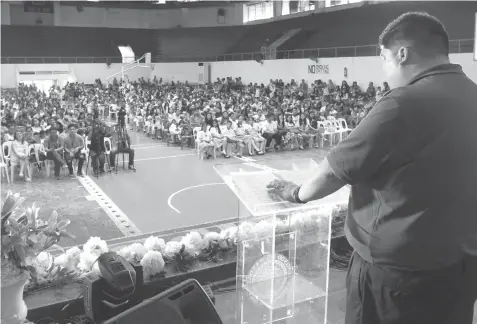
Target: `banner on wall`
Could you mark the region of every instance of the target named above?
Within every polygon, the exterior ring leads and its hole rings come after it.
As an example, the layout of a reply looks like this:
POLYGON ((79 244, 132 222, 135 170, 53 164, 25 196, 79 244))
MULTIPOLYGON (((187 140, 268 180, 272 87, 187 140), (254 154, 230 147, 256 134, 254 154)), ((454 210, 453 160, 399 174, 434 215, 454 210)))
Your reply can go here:
POLYGON ((330 70, 329 65, 321 65, 315 64, 317 65, 308 65, 308 74, 330 74, 330 70))

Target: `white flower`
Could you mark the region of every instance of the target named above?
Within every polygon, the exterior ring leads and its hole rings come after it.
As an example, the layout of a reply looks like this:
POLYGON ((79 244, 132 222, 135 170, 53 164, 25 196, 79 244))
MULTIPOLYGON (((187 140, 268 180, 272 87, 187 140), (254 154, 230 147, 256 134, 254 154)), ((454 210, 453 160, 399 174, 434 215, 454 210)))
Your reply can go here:
POLYGON ((51 254, 45 251, 39 253, 35 259, 34 257, 31 261, 32 265, 35 269, 39 278, 48 276, 48 271, 53 263, 53 258, 51 254))
POLYGON ((204 247, 208 248, 212 242, 219 242, 220 238, 220 234, 216 232, 209 232, 205 234, 203 239, 204 247))
POLYGON ((157 251, 152 251, 152 250, 147 252, 144 256, 141 261, 141 265, 142 265, 145 277, 148 277, 153 276, 160 273, 164 268, 165 263, 164 261, 161 253, 157 251))
POLYGON ((66 255, 68 255, 68 257, 79 260, 79 257, 81 253, 81 251, 78 247, 74 247, 72 248, 71 248, 66 251, 66 255))
POLYGON ((77 247, 74 247, 69 249, 64 253, 56 257, 54 260, 55 265, 58 265, 70 271, 72 271, 76 270, 77 266, 80 261, 81 250, 77 247))
POLYGON ((164 255, 165 257, 170 259, 174 258, 175 255, 179 253, 182 248, 182 243, 175 241, 169 241, 168 243, 167 241, 164 251, 164 255))
POLYGON ((131 246, 128 246, 124 247, 117 252, 120 256, 127 260, 131 260, 132 258, 132 253, 130 247, 131 246))
POLYGON ((109 251, 106 241, 102 240, 98 237, 90 237, 90 238, 83 246, 83 251, 90 254, 98 256, 102 255, 101 254, 109 251))
POLYGON ((151 236, 145 240, 144 245, 145 248, 150 251, 157 251, 161 252, 164 251, 165 247, 165 241, 161 238, 151 236))
POLYGON ((289 220, 290 228, 296 231, 300 231, 304 230, 305 226, 304 221, 302 217, 302 213, 296 213, 292 215, 289 220))
POLYGON ((188 245, 190 245, 194 250, 198 250, 202 249, 204 242, 203 244, 203 240, 201 234, 197 232, 191 232, 189 233, 181 239, 181 243, 187 246, 188 245))
POLYGON ((82 252, 80 255, 80 261, 78 265, 78 268, 83 271, 89 272, 93 270, 92 269, 93 265, 97 266, 97 260, 99 256, 99 255, 88 253, 90 252, 82 252))
POLYGON ((234 227, 231 227, 221 231, 220 235, 221 237, 221 239, 225 239, 234 240, 237 238, 238 234, 238 227, 236 226, 232 226, 234 227))
POLYGON ((245 240, 249 239, 249 235, 251 231, 252 231, 254 226, 252 223, 248 222, 244 222, 240 224, 238 228, 238 235, 240 240, 245 240))
POLYGON ((219 244, 221 248, 226 249, 230 247, 230 244, 234 244, 237 242, 238 234, 238 226, 234 226, 227 229, 221 231, 219 244))
POLYGON ((281 220, 277 218, 276 221, 276 233, 282 234, 285 233, 289 232, 289 225, 287 221, 281 220))
POLYGON ((131 245, 123 248, 117 253, 129 262, 140 262, 148 250, 141 244, 139 243, 134 243, 131 245))
POLYGON ((273 225, 270 221, 262 220, 254 226, 250 233, 256 239, 262 239, 266 238, 271 237, 274 235, 273 229, 273 225))
POLYGON ((70 258, 66 255, 68 254, 64 253, 56 257, 54 260, 55 265, 58 265, 64 268, 70 269, 70 258))

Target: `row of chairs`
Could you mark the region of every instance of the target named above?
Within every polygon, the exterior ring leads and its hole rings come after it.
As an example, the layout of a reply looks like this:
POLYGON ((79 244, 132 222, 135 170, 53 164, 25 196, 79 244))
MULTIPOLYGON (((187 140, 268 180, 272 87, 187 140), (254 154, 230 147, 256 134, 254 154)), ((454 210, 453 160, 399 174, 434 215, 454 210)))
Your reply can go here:
MULTIPOLYGON (((321 147, 324 147, 324 140, 328 141, 329 145, 332 146, 337 143, 344 139, 352 130, 352 129, 348 127, 346 120, 342 118, 337 119, 331 119, 323 121, 318 122, 318 128, 323 130, 321 141, 321 147)), ((194 127, 193 129, 194 149, 201 160, 203 157, 198 148, 198 143, 197 134, 199 130, 200 132, 201 127, 194 127)), ((213 151, 213 156, 215 160, 216 157, 216 150, 221 148, 217 148, 217 149, 213 151)), ((293 143, 290 142, 290 148, 293 149, 293 143)))
MULTIPOLYGON (((9 170, 13 177, 14 165, 12 165, 10 156, 12 141, 9 141, 2 144, 2 150, 0 154, 0 163, 1 175, 6 177, 8 183, 10 181, 9 170)), ((52 160, 46 159, 42 161, 37 161, 31 162, 28 158, 29 169, 34 171, 34 167, 44 167, 46 176, 48 179, 50 176, 50 170, 52 165, 54 164, 52 160)), ((110 156, 112 147, 111 138, 104 138, 105 152, 105 162, 108 168, 108 172, 112 171, 110 163, 110 156)), ((86 169, 85 174, 88 175, 89 167, 92 161, 88 147, 91 143, 89 140, 84 137, 85 145, 81 153, 86 155, 86 169)), ((31 143, 28 148, 29 156, 33 150, 34 152, 42 151, 38 147, 31 143)), ((77 159, 74 159, 73 167, 77 170, 78 163, 77 159)), ((116 156, 116 165, 117 167, 119 161, 119 153, 116 156)), ((123 154, 123 169, 124 167, 125 159, 123 154)), ((116 174, 118 169, 119 168, 116 167, 116 174)))

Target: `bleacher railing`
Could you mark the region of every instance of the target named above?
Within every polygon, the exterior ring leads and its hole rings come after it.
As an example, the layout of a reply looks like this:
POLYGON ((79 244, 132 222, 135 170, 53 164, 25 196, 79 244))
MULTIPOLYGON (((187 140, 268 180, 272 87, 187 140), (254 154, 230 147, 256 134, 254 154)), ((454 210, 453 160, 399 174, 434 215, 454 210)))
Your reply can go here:
MULTIPOLYGON (((372 45, 353 46, 288 50, 280 50, 276 51, 276 59, 295 59, 308 58, 312 59, 319 58, 347 57, 370 56, 379 56, 380 52, 378 45, 374 44, 372 45)), ((123 57, 1 57, 1 64, 56 64, 60 63, 64 64, 85 63, 103 63, 110 64, 123 62, 123 57)), ((159 56, 151 58, 152 63, 171 62, 203 62, 226 61, 234 61, 259 60, 263 59, 261 52, 253 52, 249 53, 237 53, 223 54, 215 56, 202 56, 198 55, 166 57, 168 56, 159 56)), ((459 39, 450 41, 450 53, 472 53, 474 49, 474 39, 459 39)))

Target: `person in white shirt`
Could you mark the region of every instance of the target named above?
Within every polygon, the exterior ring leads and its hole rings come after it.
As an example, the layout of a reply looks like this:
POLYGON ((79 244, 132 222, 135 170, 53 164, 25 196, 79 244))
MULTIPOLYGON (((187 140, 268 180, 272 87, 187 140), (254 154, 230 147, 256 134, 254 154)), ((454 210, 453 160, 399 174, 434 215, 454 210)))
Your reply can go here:
POLYGON ((216 119, 214 119, 212 123, 212 125, 209 129, 212 139, 215 145, 215 148, 222 148, 222 154, 225 158, 229 158, 231 157, 227 155, 226 148, 227 141, 226 139, 223 135, 221 131, 220 125, 216 119))
POLYGON ((174 136, 177 137, 177 140, 181 141, 181 135, 180 137, 181 131, 180 127, 178 127, 176 120, 173 119, 169 128, 169 132, 172 137, 174 138, 174 136))
POLYGON ((206 123, 202 123, 201 130, 197 132, 197 138, 199 153, 201 157, 204 156, 208 159, 212 156, 215 149, 215 145, 212 139, 212 136, 208 129, 208 125, 206 123))
POLYGON ((258 123, 254 123, 250 117, 244 125, 245 132, 248 136, 246 139, 246 143, 248 148, 249 154, 253 156, 255 150, 258 155, 262 155, 265 148, 265 139, 261 136, 260 131, 260 127, 258 123))
POLYGON ((263 125, 263 130, 262 135, 266 140, 266 150, 270 150, 270 145, 272 140, 275 140, 275 144, 274 147, 277 151, 279 146, 281 146, 282 142, 282 137, 278 131, 278 127, 277 122, 273 119, 275 118, 273 113, 271 113, 267 115, 267 120, 263 125))
POLYGON ((227 141, 226 150, 227 152, 229 147, 230 149, 231 147, 231 151, 238 151, 237 156, 238 157, 242 157, 243 142, 239 137, 238 139, 236 133, 232 127, 232 122, 228 121, 226 125, 228 126, 222 131, 222 132, 227 141))

